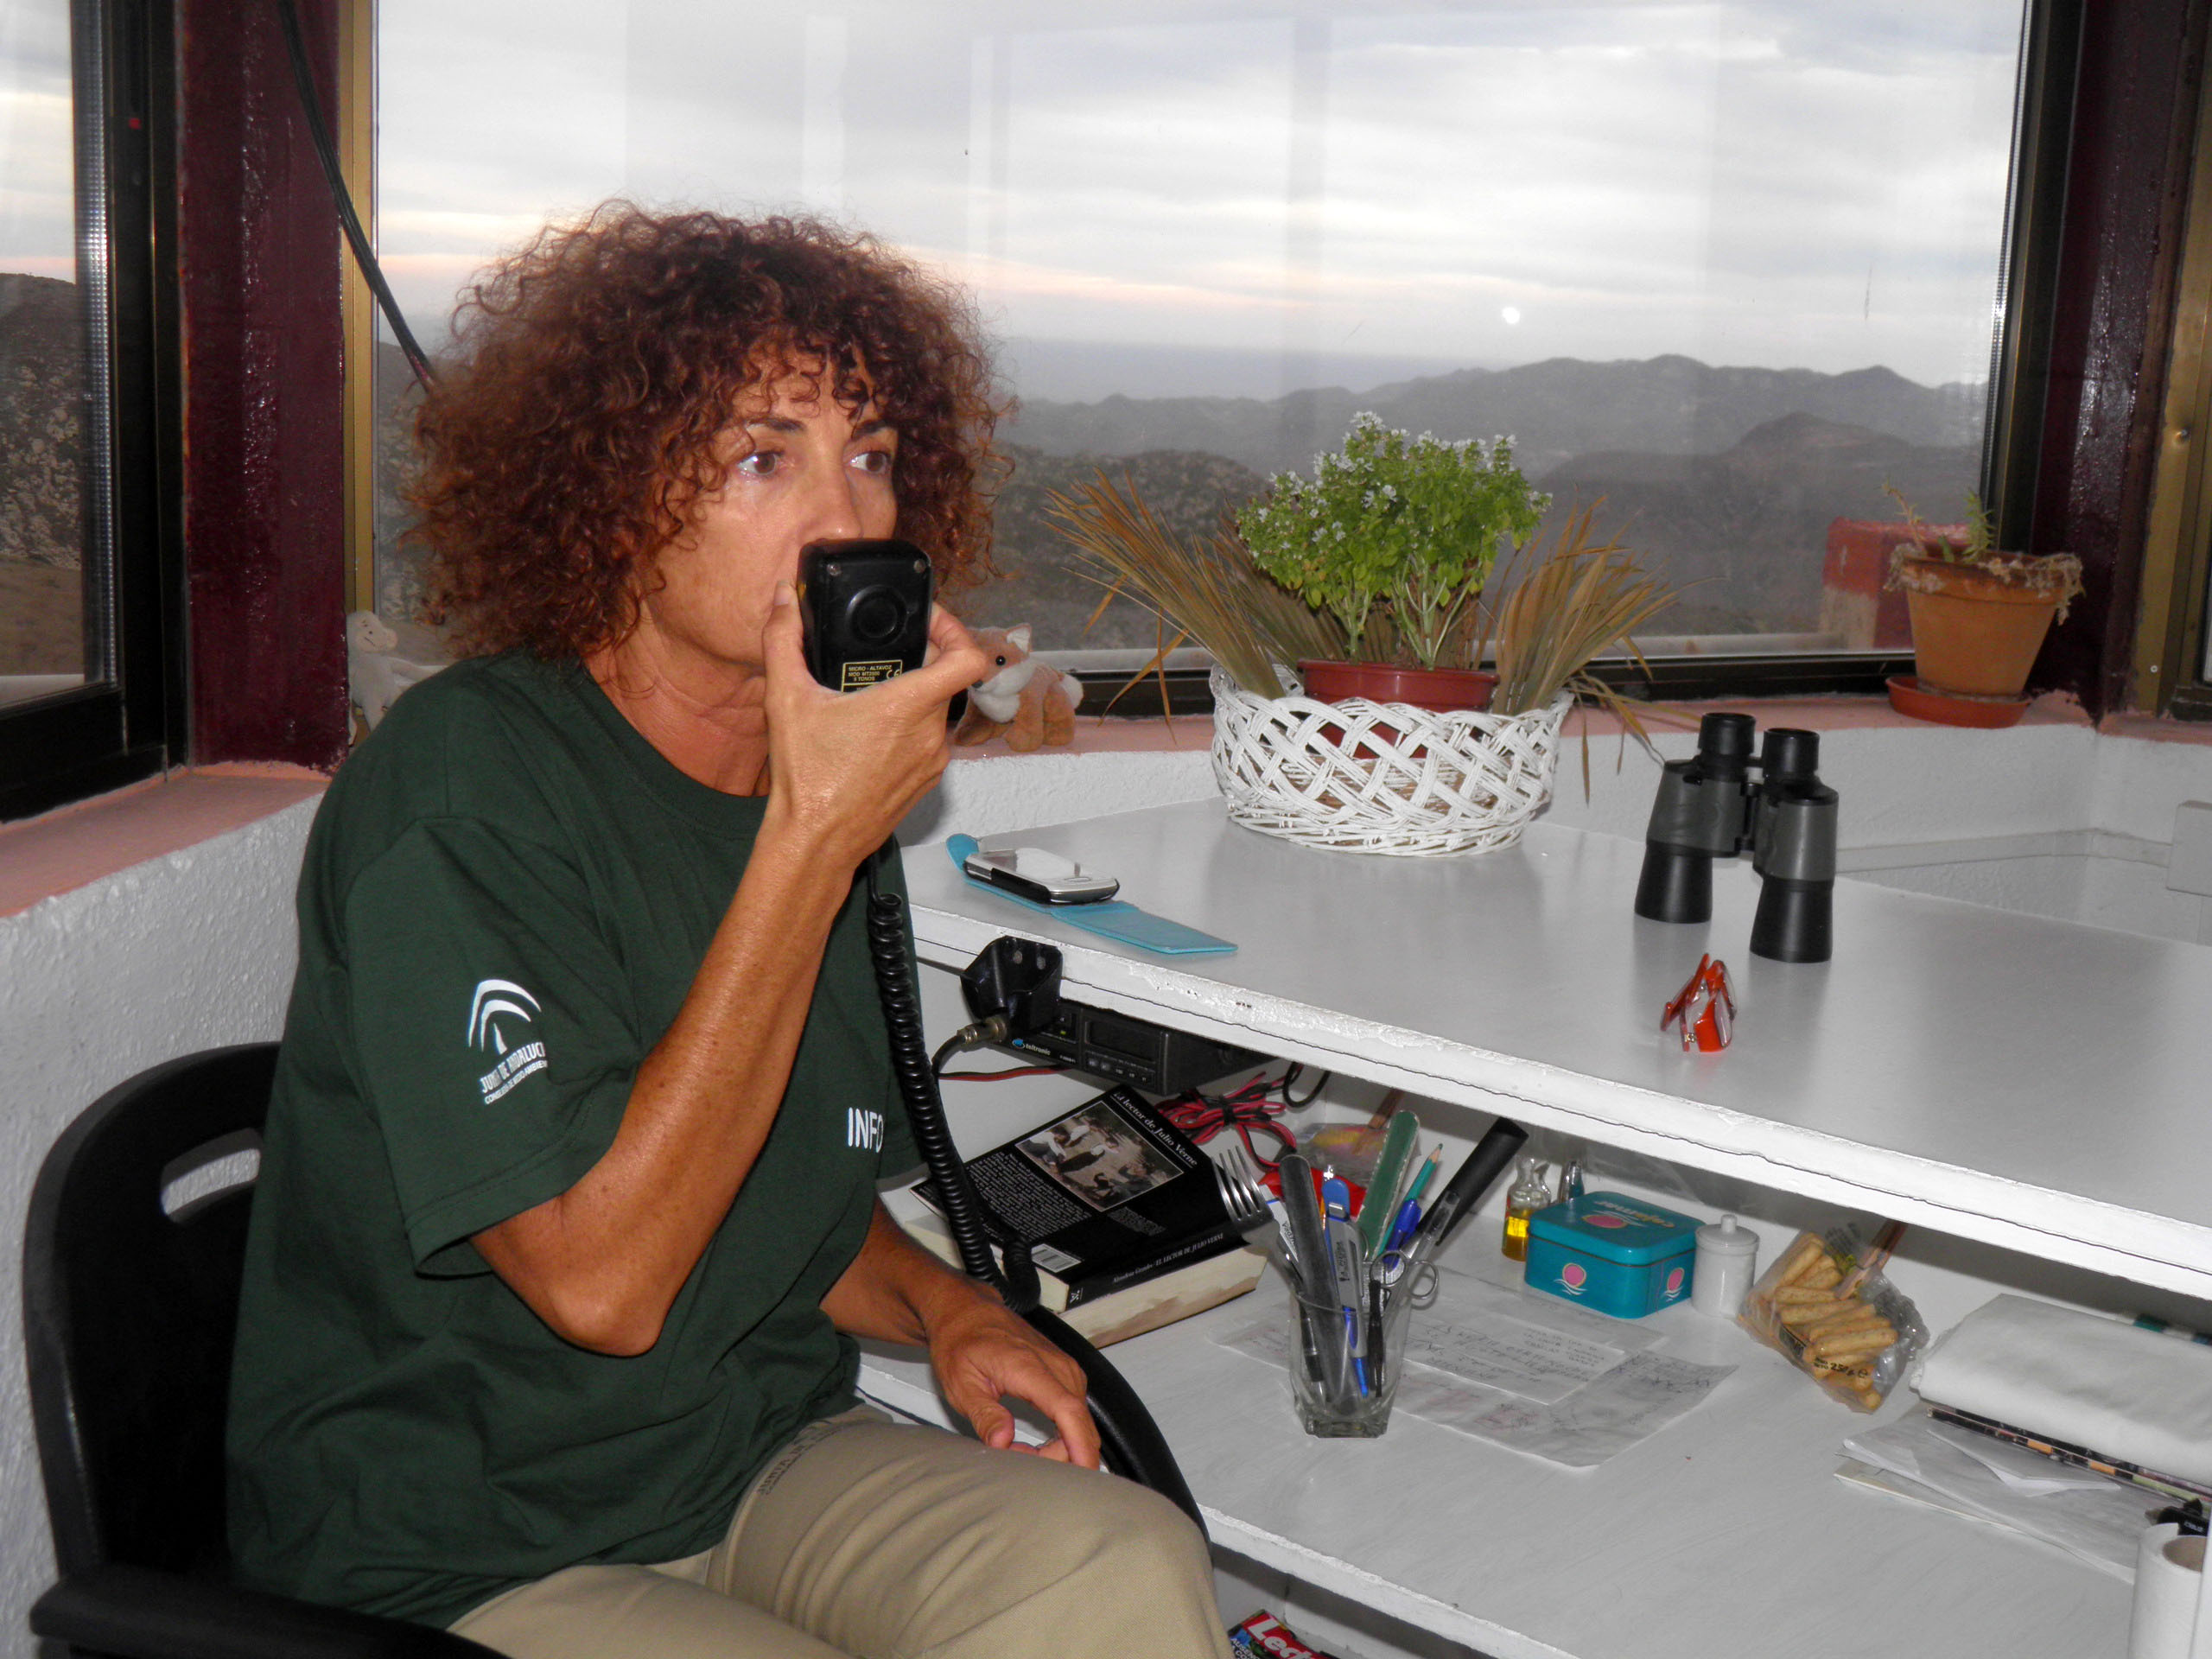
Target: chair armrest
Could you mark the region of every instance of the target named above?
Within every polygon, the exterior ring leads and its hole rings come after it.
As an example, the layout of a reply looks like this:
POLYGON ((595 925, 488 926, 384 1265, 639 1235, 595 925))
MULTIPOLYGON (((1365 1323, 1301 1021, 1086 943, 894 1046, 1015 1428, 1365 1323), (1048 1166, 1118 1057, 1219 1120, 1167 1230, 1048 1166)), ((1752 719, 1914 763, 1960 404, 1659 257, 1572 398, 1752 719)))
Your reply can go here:
POLYGON ((64 1580, 41 1596, 29 1611, 34 1633, 118 1659, 499 1659, 490 1649, 441 1629, 238 1588, 221 1582, 113 1563, 64 1580))

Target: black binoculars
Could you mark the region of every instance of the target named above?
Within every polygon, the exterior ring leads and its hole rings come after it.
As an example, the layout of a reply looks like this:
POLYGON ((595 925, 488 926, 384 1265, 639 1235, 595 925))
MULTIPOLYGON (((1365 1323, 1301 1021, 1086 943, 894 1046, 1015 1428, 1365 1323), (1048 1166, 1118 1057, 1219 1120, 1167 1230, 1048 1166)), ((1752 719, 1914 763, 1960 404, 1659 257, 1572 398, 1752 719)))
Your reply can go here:
POLYGON ((1749 946, 1752 954, 1783 962, 1819 962, 1832 955, 1832 918, 1839 796, 1817 778, 1818 734, 1800 729, 1770 728, 1754 760, 1755 721, 1741 714, 1708 714, 1700 721, 1697 753, 1685 760, 1665 762, 1647 830, 1647 848, 1635 902, 1636 915, 1663 922, 1703 922, 1712 916, 1712 861, 1750 849, 1763 883, 1749 946))

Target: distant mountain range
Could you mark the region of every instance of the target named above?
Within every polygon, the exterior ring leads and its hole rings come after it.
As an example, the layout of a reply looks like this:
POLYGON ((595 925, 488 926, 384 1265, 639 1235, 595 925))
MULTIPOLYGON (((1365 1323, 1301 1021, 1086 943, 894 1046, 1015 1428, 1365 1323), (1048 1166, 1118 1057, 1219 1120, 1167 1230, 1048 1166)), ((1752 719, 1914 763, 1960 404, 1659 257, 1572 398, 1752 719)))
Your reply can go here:
MULTIPOLYGON (((1046 521, 1046 498, 1105 473, 1128 477, 1159 516, 1184 536, 1205 535, 1277 470, 1307 468, 1316 450, 1337 445, 1354 411, 1370 408, 1392 424, 1454 439, 1513 433, 1522 467, 1556 499, 1552 518, 1602 498, 1601 525, 1683 588, 1682 601, 1658 626, 1669 632, 1796 631, 1815 626, 1826 529, 1834 518, 1893 517, 1882 486, 1894 483, 1932 520, 1955 519, 1975 474, 1982 394, 1972 385, 1923 387, 1881 367, 1829 376, 1810 371, 1717 368, 1676 356, 1606 364, 1560 359, 1503 370, 1465 369, 1358 392, 1328 387, 1279 398, 1176 397, 1027 404, 1004 432, 1014 470, 998 499, 995 558, 1007 579, 972 596, 964 607, 982 622, 1032 621, 1045 645, 1152 645, 1159 637, 1152 618, 1123 601, 1084 633, 1102 590, 1070 567, 1066 547, 1046 521)), ((79 556, 79 327, 74 283, 0 272, 0 561, 74 568, 79 556)), ((378 445, 385 482, 406 465, 412 386, 395 346, 379 348, 378 445)), ((420 594, 419 554, 390 554, 406 513, 385 489, 378 512, 386 600, 403 605, 420 594)))
POLYGON ((1522 468, 1555 499, 1550 522, 1602 501, 1598 524, 1678 586, 1682 596, 1656 626, 1669 633, 1802 632, 1816 626, 1827 528, 1835 518, 1894 518, 1884 486, 1895 485, 1932 520, 1955 520, 1976 475, 1981 392, 1971 385, 1925 388, 1879 367, 1846 374, 1719 368, 1672 357, 1604 365, 1562 359, 1505 371, 1463 371, 1354 394, 1330 389, 1276 400, 1114 397, 1087 404, 1029 404, 1009 429, 1017 468, 1001 497, 997 559, 1019 578, 979 596, 971 608, 986 621, 1032 620, 1048 645, 1148 645, 1157 637, 1149 617, 1119 602, 1084 635, 1097 590, 1066 569, 1065 547, 1041 516, 1045 493, 1126 469, 1159 514, 1183 535, 1203 535, 1217 524, 1224 509, 1263 489, 1268 470, 1307 470, 1314 450, 1337 444, 1357 409, 1372 409, 1392 424, 1455 440, 1511 431, 1522 468))
POLYGON ((1333 386, 1269 400, 1220 397, 1108 398, 1091 403, 1026 402, 1007 435, 1048 454, 1121 456, 1156 450, 1191 450, 1226 457, 1262 474, 1309 468, 1315 453, 1338 444, 1353 413, 1371 410, 1390 425, 1452 440, 1511 435, 1521 467, 1535 478, 1593 450, 1682 455, 1725 452, 1760 426, 1795 413, 1883 433, 1919 446, 1948 448, 1973 443, 1980 431, 1984 398, 1980 386, 1954 383, 1930 389, 1878 366, 1831 376, 1812 371, 1713 367, 1681 355, 1603 363, 1558 358, 1503 370, 1469 369, 1396 383, 1357 393, 1333 386))
MULTIPOLYGON (((1955 520, 1976 472, 1980 392, 1970 385, 1924 388, 1882 368, 1846 373, 1719 368, 1675 357, 1615 364, 1560 359, 1503 371, 1465 370, 1358 393, 1328 389, 1275 399, 1111 397, 1095 404, 1030 403, 1004 432, 1014 471, 997 498, 995 559, 1007 578, 968 596, 962 607, 980 623, 1032 622, 1045 646, 1152 646, 1160 638, 1154 619, 1128 601, 1118 601, 1086 632, 1103 590, 1077 571, 1046 518, 1047 497, 1106 474, 1128 479, 1163 521, 1185 537, 1210 533, 1226 512, 1265 487, 1267 471, 1309 467, 1314 449, 1337 445, 1355 410, 1371 407, 1390 423, 1454 439, 1515 431, 1522 465, 1555 499, 1551 518, 1603 498, 1599 524, 1684 590, 1657 627, 1668 632, 1795 632, 1815 626, 1826 531, 1834 518, 1894 517, 1882 486, 1895 483, 1930 520, 1955 520), (1288 449, 1290 429, 1303 423, 1313 433, 1288 449)), ((405 466, 412 388, 396 347, 382 347, 378 446, 390 473, 405 466)), ((385 556, 380 587, 394 602, 419 594, 418 556, 385 556)), ((387 493, 378 505, 379 536, 388 546, 406 515, 387 493)))

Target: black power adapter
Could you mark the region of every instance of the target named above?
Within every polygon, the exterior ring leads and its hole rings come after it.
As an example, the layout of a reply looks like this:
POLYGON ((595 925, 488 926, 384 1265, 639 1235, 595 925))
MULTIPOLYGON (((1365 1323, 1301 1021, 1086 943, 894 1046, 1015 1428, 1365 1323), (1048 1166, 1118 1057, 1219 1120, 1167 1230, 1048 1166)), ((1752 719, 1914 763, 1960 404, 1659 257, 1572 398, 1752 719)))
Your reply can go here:
POLYGON ((960 977, 968 1009, 978 1022, 993 1027, 992 1041, 1006 1041, 1052 1026, 1059 1018, 1062 955, 1058 946, 1011 936, 1001 936, 973 959, 960 977))

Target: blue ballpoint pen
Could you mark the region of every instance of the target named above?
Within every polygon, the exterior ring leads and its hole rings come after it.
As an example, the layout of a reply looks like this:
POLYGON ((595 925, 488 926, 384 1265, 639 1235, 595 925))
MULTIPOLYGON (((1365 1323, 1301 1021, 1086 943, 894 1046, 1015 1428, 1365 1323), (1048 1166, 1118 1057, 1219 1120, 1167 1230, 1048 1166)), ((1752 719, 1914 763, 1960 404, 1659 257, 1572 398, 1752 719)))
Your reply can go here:
POLYGON ((1349 1187, 1343 1179, 1332 1176, 1323 1183, 1322 1194, 1335 1294, 1344 1317, 1352 1383, 1361 1397, 1368 1393, 1365 1363, 1366 1272, 1364 1253, 1357 1230, 1351 1222, 1349 1187))
POLYGON ((1421 1213, 1421 1207, 1415 1198, 1408 1198, 1401 1206, 1385 1243, 1383 1254, 1398 1252, 1413 1233, 1421 1213))

